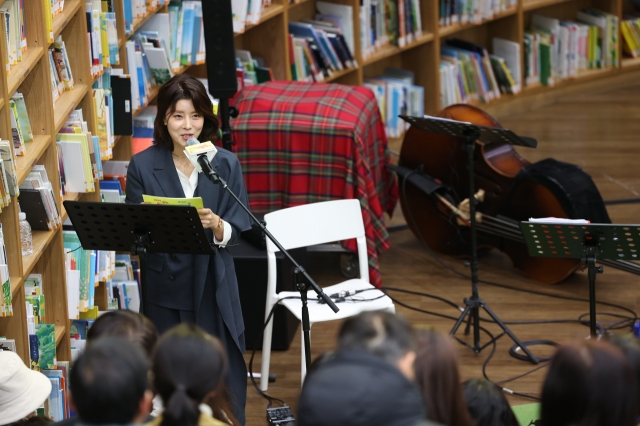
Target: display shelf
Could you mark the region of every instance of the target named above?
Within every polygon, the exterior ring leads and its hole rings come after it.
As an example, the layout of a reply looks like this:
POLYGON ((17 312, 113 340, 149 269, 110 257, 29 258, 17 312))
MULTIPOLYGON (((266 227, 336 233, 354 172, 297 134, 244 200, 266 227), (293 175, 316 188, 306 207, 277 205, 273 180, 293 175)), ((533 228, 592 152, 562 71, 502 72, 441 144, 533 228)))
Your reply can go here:
POLYGON ((147 11, 147 14, 146 14, 142 17, 135 19, 134 20, 132 25, 133 29, 131 33, 131 34, 128 35, 129 37, 134 34, 137 30, 154 15, 164 8, 164 5, 158 5, 158 6, 150 11, 147 11))
POLYGON ((58 234, 59 228, 49 231, 38 231, 36 230, 32 231, 33 249, 33 253, 27 256, 23 256, 23 277, 28 276, 44 251, 52 240, 58 234))
POLYGON ((524 11, 530 11, 536 9, 563 3, 569 2, 573 0, 524 0, 523 7, 524 11))
MULTIPOLYGON (((63 197, 63 201, 75 201, 79 200, 82 194, 81 193, 67 192, 63 197)), ((63 222, 67 219, 67 213, 63 203, 62 205, 61 203, 60 215, 63 222)))
POLYGON ((24 283, 24 281, 23 277, 12 277, 14 276, 10 277, 10 285, 13 298, 14 296, 21 290, 24 283))
POLYGON ((28 174, 32 168, 38 161, 51 142, 51 136, 47 135, 35 135, 33 141, 26 144, 25 151, 25 155, 16 157, 17 176, 19 185, 23 183, 28 174))
POLYGON ((22 61, 20 62, 10 70, 7 80, 8 92, 10 97, 20 86, 28 76, 43 55, 45 51, 44 47, 30 47, 23 55, 22 61))
POLYGON ((621 64, 622 68, 631 68, 640 66, 640 57, 638 58, 623 58, 621 64))
POLYGON ((0 111, 4 106, 4 98, 0 98, 0 111))
POLYGON ((55 133, 57 134, 67 120, 70 114, 76 109, 83 98, 91 87, 85 84, 75 84, 72 90, 63 92, 55 103, 54 110, 54 117, 55 133))
POLYGON ((59 35, 79 9, 81 6, 81 0, 66 0, 64 4, 64 8, 62 12, 57 15, 53 18, 53 26, 54 40, 59 35))
POLYGON ((327 77, 323 80, 323 83, 327 83, 332 82, 342 77, 358 70, 358 68, 352 67, 347 69, 343 70, 336 71, 331 74, 331 76, 327 77))
POLYGON ((66 326, 62 325, 55 325, 56 347, 57 346, 61 343, 61 342, 66 332, 66 326))
POLYGON ((374 63, 386 58, 408 50, 426 43, 431 41, 434 39, 434 35, 432 33, 428 33, 422 35, 415 40, 409 43, 402 47, 391 45, 387 45, 377 50, 367 57, 363 62, 363 67, 374 63))
MULTIPOLYGON (((250 24, 246 24, 244 32, 256 27, 274 17, 279 15, 283 13, 285 9, 284 6, 277 4, 272 4, 265 7, 261 15, 260 21, 256 25, 250 24)), ((242 34, 243 33, 234 33, 235 36, 242 34)))

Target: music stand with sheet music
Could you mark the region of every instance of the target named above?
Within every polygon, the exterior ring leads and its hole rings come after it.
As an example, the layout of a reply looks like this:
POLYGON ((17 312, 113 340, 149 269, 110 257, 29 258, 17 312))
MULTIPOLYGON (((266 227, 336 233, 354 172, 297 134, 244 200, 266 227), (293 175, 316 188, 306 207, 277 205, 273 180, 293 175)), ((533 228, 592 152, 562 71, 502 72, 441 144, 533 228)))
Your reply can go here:
POLYGON ((129 251, 134 255, 139 256, 141 273, 140 286, 141 299, 140 313, 147 315, 146 253, 194 254, 207 255, 216 254, 216 248, 208 239, 199 216, 195 207, 148 204, 134 204, 70 201, 64 201, 64 205, 84 250, 129 251))
POLYGON ((590 334, 593 338, 597 336, 596 323, 596 300, 595 287, 596 275, 603 273, 603 266, 596 266, 597 259, 620 260, 640 260, 640 224, 608 224, 570 223, 561 219, 551 219, 547 221, 524 221, 519 224, 531 256, 557 258, 577 258, 588 267, 589 290, 590 334))
POLYGON ((464 299, 465 308, 452 329, 450 335, 467 347, 478 353, 499 338, 506 334, 520 347, 532 363, 537 364, 539 360, 513 333, 495 313, 489 308, 484 300, 480 299, 478 289, 477 233, 476 226, 476 201, 474 195, 476 193, 474 177, 474 152, 477 139, 485 144, 498 143, 536 148, 537 144, 535 138, 521 137, 508 129, 476 125, 471 123, 429 116, 419 117, 412 117, 400 115, 402 119, 419 129, 427 133, 441 134, 457 138, 462 141, 463 149, 467 151, 467 163, 469 178, 469 199, 471 246, 471 269, 472 297, 464 299), (483 308, 503 331, 500 335, 493 338, 482 347, 480 343, 480 319, 479 308, 483 308), (454 335, 468 314, 473 325, 473 347, 454 335))

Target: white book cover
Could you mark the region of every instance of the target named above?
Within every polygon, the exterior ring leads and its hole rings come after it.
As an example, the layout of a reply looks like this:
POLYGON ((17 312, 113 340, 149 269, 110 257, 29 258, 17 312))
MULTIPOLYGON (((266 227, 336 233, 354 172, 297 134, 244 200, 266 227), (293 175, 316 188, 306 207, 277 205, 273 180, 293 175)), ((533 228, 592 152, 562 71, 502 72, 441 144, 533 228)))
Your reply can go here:
MULTIPOLYGON (((493 54, 502 58, 503 58, 517 86, 517 91, 520 91, 522 85, 521 81, 522 77, 520 57, 520 43, 515 42, 499 38, 493 38, 493 54)), ((514 87, 514 92, 516 91, 514 87)))
POLYGON ((339 16, 344 24, 342 28, 345 39, 351 53, 355 53, 354 31, 353 26, 353 7, 339 4, 320 1, 316 1, 316 9, 322 14, 329 15, 339 16))
POLYGON ((61 146, 63 157, 63 163, 65 171, 66 187, 68 192, 84 193, 89 191, 86 181, 84 167, 79 165, 83 164, 83 153, 81 144, 78 142, 65 142, 61 141, 57 143, 61 146))
POLYGON ((246 25, 248 9, 248 0, 231 0, 232 4, 232 13, 233 29, 234 33, 243 33, 246 25))
POLYGON ((71 320, 79 319, 80 305, 80 270, 71 270, 67 269, 66 272, 67 301, 68 307, 68 315, 71 320))

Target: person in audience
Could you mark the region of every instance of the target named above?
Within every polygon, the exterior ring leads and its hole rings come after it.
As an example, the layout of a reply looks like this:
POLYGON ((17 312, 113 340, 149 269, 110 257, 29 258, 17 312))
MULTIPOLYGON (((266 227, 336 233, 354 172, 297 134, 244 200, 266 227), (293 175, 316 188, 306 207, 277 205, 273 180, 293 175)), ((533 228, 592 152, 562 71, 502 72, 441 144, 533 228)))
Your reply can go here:
MULTIPOLYGON (((101 338, 106 336, 123 338, 135 344, 139 345, 144 352, 150 362, 152 352, 158 338, 158 333, 154 324, 142 314, 128 310, 117 310, 107 312, 99 316, 91 326, 87 334, 87 346, 101 338)), ((150 414, 149 420, 161 413, 162 407, 161 399, 156 396, 153 400, 153 408, 150 414)), ((55 423, 60 426, 73 426, 82 423, 82 420, 77 416, 55 423)))
POLYGON ((571 425, 586 426, 635 426, 638 413, 635 376, 631 367, 620 350, 608 343, 589 340, 562 345, 558 349, 552 359, 542 389, 541 412, 541 423, 545 426, 567 426, 571 425))
POLYGON ((213 398, 219 393, 227 368, 227 357, 220 341, 195 325, 184 323, 176 326, 165 333, 159 341, 153 355, 153 372, 155 379, 155 386, 164 403, 164 412, 148 426, 220 426, 226 424, 213 418, 210 409, 204 402, 213 398))
POLYGON ((72 404, 81 419, 83 425, 95 425, 114 424, 123 425, 144 423, 151 409, 153 396, 149 388, 148 376, 149 370, 149 361, 140 346, 124 338, 105 336, 91 343, 73 364, 69 376, 70 391, 72 404))
POLYGON ((347 320, 341 328, 338 339, 338 350, 332 355, 325 356, 322 361, 318 361, 306 377, 299 399, 297 425, 302 426, 354 426, 358 425, 377 426, 413 426, 430 423, 425 420, 425 408, 418 388, 413 381, 414 375, 413 364, 415 353, 412 328, 406 320, 386 312, 367 312, 347 320))
MULTIPOLYGON (((621 335, 615 335, 609 336, 608 341, 614 346, 620 349, 632 368, 635 380, 636 398, 637 398, 636 403, 640 410, 640 341, 632 333, 621 335)), ((640 416, 635 422, 640 425, 640 416)))
POLYGON ((128 310, 117 310, 107 312, 99 316, 91 326, 87 334, 87 341, 89 344, 101 337, 108 336, 120 337, 125 338, 131 342, 139 344, 150 359, 154 347, 158 338, 158 332, 154 324, 146 317, 139 313, 128 310))
MULTIPOLYGON (((247 372, 243 354, 245 350, 244 326, 234 262, 226 247, 237 239, 242 231, 249 229, 251 225, 250 217, 222 187, 211 182, 204 173, 199 173, 184 152, 189 140, 217 142, 219 126, 208 92, 198 79, 187 74, 180 74, 173 77, 159 89, 157 100, 157 113, 154 125, 154 145, 132 156, 127 173, 126 203, 141 204, 144 195, 181 198, 200 197, 204 206, 197 211, 211 245, 216 247, 217 255, 201 255, 158 253, 148 253, 146 259, 147 288, 146 313, 161 333, 180 323, 193 323, 220 339, 228 354, 229 372, 225 380, 230 396, 229 402, 236 418, 244 425, 245 413, 247 372)), ((239 199, 248 205, 246 190, 239 161, 234 154, 219 147, 211 163, 239 199)), ((169 221, 165 224, 169 229, 173 224, 169 221)))
POLYGON ((472 421, 462 391, 458 367, 457 353, 448 336, 433 330, 420 330, 416 332, 417 355, 414 364, 417 384, 421 389, 427 408, 427 419, 449 426, 472 426, 472 421))
POLYGON ((473 379, 463 382, 463 394, 474 426, 519 426, 517 419, 512 411, 508 402, 501 389, 493 383, 485 379, 473 379))
POLYGON ((29 369, 15 352, 0 350, 0 425, 8 425, 17 422, 26 421, 33 417, 37 408, 41 406, 51 393, 52 386, 50 381, 44 374, 29 369))

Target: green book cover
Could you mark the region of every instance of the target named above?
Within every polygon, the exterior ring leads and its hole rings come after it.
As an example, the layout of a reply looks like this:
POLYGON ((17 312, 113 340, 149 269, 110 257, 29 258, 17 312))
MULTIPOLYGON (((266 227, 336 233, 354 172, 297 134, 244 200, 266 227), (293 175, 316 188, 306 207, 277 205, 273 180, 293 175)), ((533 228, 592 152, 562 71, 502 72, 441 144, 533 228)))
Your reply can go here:
POLYGON ((2 291, 0 295, 0 317, 7 317, 13 315, 12 302, 12 293, 9 278, 2 284, 2 291))
POLYGON ((36 333, 38 344, 39 361, 40 369, 56 369, 56 345, 55 326, 52 324, 36 324, 36 333))
POLYGON ((33 308, 33 313, 36 324, 41 324, 45 323, 45 302, 44 295, 43 294, 39 295, 26 295, 24 300, 32 304, 33 308))
POLYGON ((11 96, 11 100, 15 102, 17 113, 17 117, 16 117, 22 131, 22 135, 24 142, 32 142, 34 138, 30 121, 27 110, 26 105, 23 94, 18 91, 11 96))

